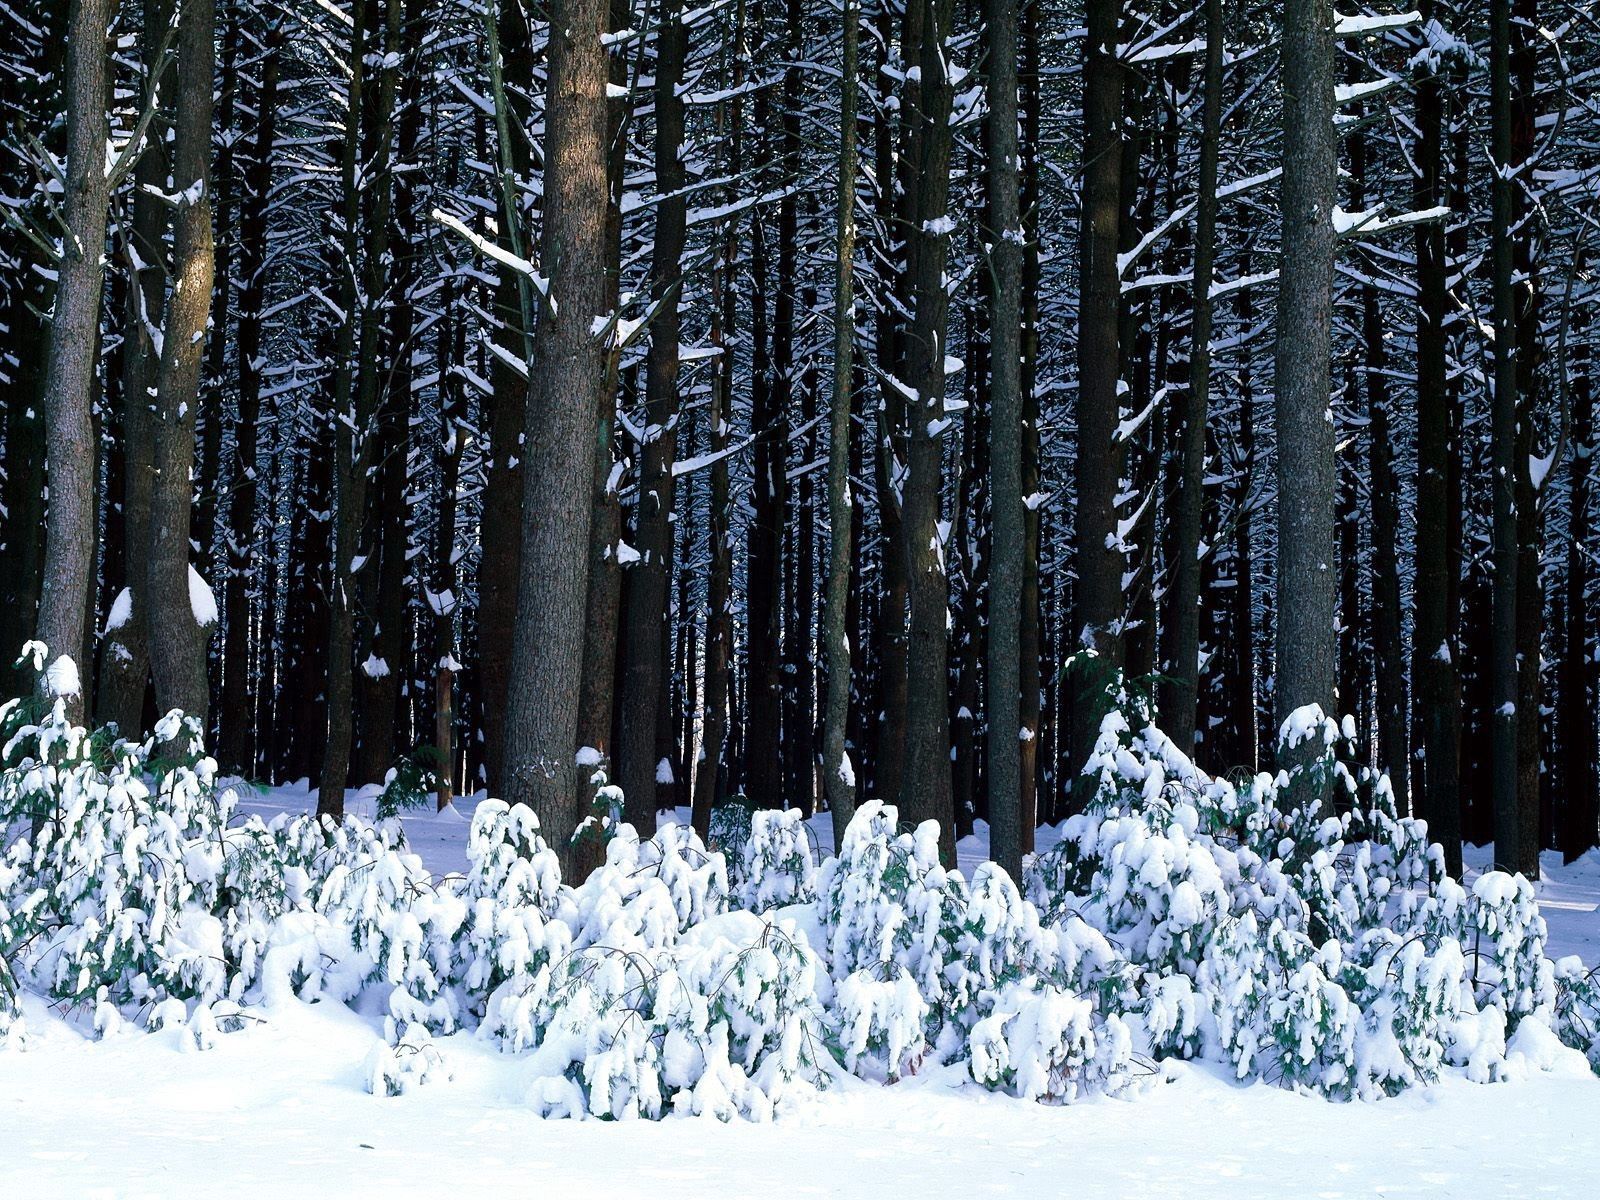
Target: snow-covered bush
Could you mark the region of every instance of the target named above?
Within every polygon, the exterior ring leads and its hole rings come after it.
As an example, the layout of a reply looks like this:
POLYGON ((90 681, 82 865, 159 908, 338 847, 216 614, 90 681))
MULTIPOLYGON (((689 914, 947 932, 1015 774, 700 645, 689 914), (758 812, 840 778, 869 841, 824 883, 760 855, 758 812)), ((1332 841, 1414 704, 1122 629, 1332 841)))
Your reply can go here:
POLYGON ((813 968, 804 941, 792 925, 772 925, 752 916, 735 915, 701 925, 687 941, 651 951, 628 951, 595 945, 573 952, 561 963, 537 1020, 541 1035, 529 1062, 531 1103, 544 1115, 655 1118, 668 1111, 759 1119, 767 1118, 786 1097, 825 1081, 820 1005, 815 992, 813 968))
POLYGON ((1593 1070, 1600 1075, 1600 967, 1586 970, 1577 956, 1568 956, 1555 963, 1555 976, 1557 981, 1556 1030, 1563 1042, 1584 1052, 1593 1070))
POLYGON ((691 827, 665 823, 653 838, 642 842, 631 826, 622 823, 606 846, 606 862, 574 891, 574 944, 580 947, 602 944, 618 948, 655 948, 672 944, 685 929, 727 910, 729 898, 726 869, 721 853, 707 851, 691 827))
POLYGON ((487 800, 479 804, 472 821, 468 844, 468 869, 460 892, 467 909, 455 949, 454 975, 472 996, 486 996, 508 980, 532 975, 566 952, 571 942, 570 926, 557 919, 563 901, 558 857, 543 842, 537 816, 524 805, 509 806, 499 800, 487 800))
POLYGON ((1451 1035, 1463 1011, 1465 963, 1459 942, 1452 938, 1431 939, 1419 933, 1404 937, 1389 928, 1377 927, 1365 931, 1340 973, 1345 990, 1362 1015, 1358 1028, 1356 1062, 1357 1086, 1364 1095, 1380 1091, 1391 1095, 1412 1085, 1434 1081, 1443 1063, 1451 1035))
POLYGON ((1514 1031, 1521 1018, 1551 1007, 1556 999, 1553 963, 1545 956, 1546 926, 1530 883, 1523 877, 1490 870, 1475 880, 1468 912, 1474 983, 1480 988, 1480 1000, 1490 1000, 1506 1013, 1508 1033, 1514 1031))
POLYGON ((28 987, 84 1008, 102 1035, 131 1022, 196 1048, 297 998, 349 1003, 384 1027, 365 1074, 374 1093, 392 1095, 448 1072, 438 1037, 465 1025, 518 1059, 530 1104, 546 1115, 654 1118, 676 1112, 763 1119, 844 1071, 888 1085, 931 1065, 1020 1097, 1051 1103, 1132 1089, 1153 1057, 1212 1058, 1235 1073, 1338 1097, 1375 1097, 1432 1081, 1447 1063, 1484 1082, 1558 1065, 1578 1047, 1600 1071, 1600 984, 1574 960, 1551 965, 1534 892, 1525 879, 1489 872, 1468 892, 1448 877, 1422 823, 1400 817, 1385 778, 1349 764, 1347 729, 1308 709, 1284 725, 1295 768, 1235 783, 1203 773, 1154 725, 1147 696, 1116 691, 1057 843, 1028 861, 1021 887, 993 863, 966 877, 941 861, 935 824, 901 830, 894 807, 863 802, 834 856, 819 865, 798 812, 754 812, 737 838, 723 830, 709 851, 690 828, 667 823, 647 841, 618 819, 621 798, 596 765, 594 835, 604 843, 604 865, 571 887, 530 809, 486 800, 473 815, 465 873, 434 878, 407 847, 398 823, 302 816, 239 820, 192 723, 173 713, 142 743, 72 727, 64 704, 15 703, 0 710, 0 1048, 20 1042, 20 991, 28 987))
POLYGON ((846 1069, 869 1079, 891 1083, 917 1070, 927 1050, 926 1027, 929 1017, 929 1005, 913 979, 902 966, 890 964, 879 969, 858 968, 839 981, 836 990, 835 1039, 846 1069))
POLYGON ((24 1039, 24 1027, 21 1014, 19 987, 10 961, 17 940, 6 898, 12 887, 16 872, 4 859, 0 857, 0 1050, 19 1047, 24 1039))
POLYGON ((736 896, 740 907, 756 912, 787 904, 811 902, 815 897, 816 859, 808 829, 798 809, 784 810, 758 810, 750 815, 750 828, 737 860, 736 896))
POLYGON ((9 829, 13 839, 5 851, 12 879, 8 942, 24 948, 18 965, 57 998, 74 1004, 153 1005, 170 996, 208 1001, 223 996, 226 980, 221 924, 214 915, 226 846, 223 833, 235 799, 230 791, 216 789, 216 763, 203 755, 197 724, 174 711, 158 723, 153 737, 141 743, 91 735, 68 720, 64 698, 57 698, 40 713, 27 713, 19 700, 0 709, 6 739, 0 773, 0 829, 9 829))
POLYGON ((387 985, 386 1032, 396 1046, 413 1025, 436 1033, 454 1030, 461 1016, 450 983, 455 941, 466 915, 466 904, 452 889, 435 887, 417 855, 388 846, 375 836, 367 843, 368 860, 352 866, 340 862, 316 888, 315 910, 328 920, 350 952, 340 956, 340 971, 324 979, 324 986, 341 999, 349 999, 370 984, 387 985))
POLYGON ((1069 1103, 1088 1093, 1117 1094, 1130 1086, 1136 1075, 1130 1030, 1115 1013, 1101 1017, 1089 1001, 1052 986, 1030 982, 1009 984, 995 1000, 992 1012, 976 1024, 971 1037, 970 1071, 975 1080, 992 1090, 1003 1090, 1025 1099, 1069 1103))

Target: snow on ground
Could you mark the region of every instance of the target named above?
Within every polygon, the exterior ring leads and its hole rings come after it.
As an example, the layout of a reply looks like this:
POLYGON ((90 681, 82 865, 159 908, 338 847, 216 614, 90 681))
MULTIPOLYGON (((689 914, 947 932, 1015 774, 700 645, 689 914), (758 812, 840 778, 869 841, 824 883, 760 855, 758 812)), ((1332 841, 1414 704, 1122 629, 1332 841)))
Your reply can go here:
MULTIPOLYGON (((1065 1109, 1033 1105, 961 1085, 959 1072, 932 1073, 885 1089, 850 1079, 771 1126, 677 1118, 620 1129, 610 1122, 540 1121, 525 1104, 519 1062, 466 1033, 439 1040, 454 1077, 391 1100, 366 1094, 364 1066, 381 1039, 378 1021, 338 1005, 288 1002, 207 1053, 182 1053, 172 1033, 125 1033, 94 1043, 80 1018, 64 1018, 28 997, 29 1050, 0 1057, 0 1198, 487 1194, 672 1198, 797 1196, 962 1197, 1061 1192, 1080 1197, 1594 1196, 1600 1174, 1600 1083, 1586 1073, 1540 1075, 1486 1087, 1459 1077, 1382 1102, 1338 1104, 1260 1084, 1239 1087, 1209 1064, 1169 1064, 1134 1101, 1095 1098, 1065 1109)), ((1600 959, 1600 854, 1566 869, 1549 856, 1539 897, 1551 930, 1551 952, 1600 959)), ((467 818, 450 811, 406 818, 411 845, 441 874, 463 866, 467 818)), ((310 789, 298 785, 246 799, 246 809, 308 808, 310 789)), ((960 847, 964 868, 983 856, 982 829, 960 847)), ((1471 850, 1468 875, 1489 861, 1486 851, 1471 850)), ((813 823, 824 848, 831 840, 824 816, 813 823)), ((371 797, 352 794, 351 809, 370 811, 371 797)))

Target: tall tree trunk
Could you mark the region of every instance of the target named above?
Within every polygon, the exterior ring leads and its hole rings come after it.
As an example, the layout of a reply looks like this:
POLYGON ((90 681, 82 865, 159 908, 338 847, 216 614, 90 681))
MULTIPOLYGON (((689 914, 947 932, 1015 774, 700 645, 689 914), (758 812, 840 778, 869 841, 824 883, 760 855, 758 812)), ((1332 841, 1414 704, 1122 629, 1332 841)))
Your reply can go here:
MULTIPOLYGON (((1087 36, 1084 52, 1084 171, 1079 249, 1078 396, 1076 418, 1074 563, 1076 576, 1071 650, 1091 650, 1112 668, 1122 665, 1123 557, 1117 538, 1116 501, 1122 474, 1122 444, 1116 437, 1120 414, 1118 363, 1120 294, 1118 239, 1126 198, 1122 194, 1124 68, 1118 58, 1121 0, 1086 0, 1087 36)), ((1091 685, 1099 681, 1103 669, 1091 663, 1075 674, 1070 749, 1074 772, 1084 763, 1097 736, 1104 704, 1091 685)))
MULTIPOLYGON (((96 456, 91 415, 95 380, 108 201, 105 155, 106 142, 107 34, 115 8, 114 0, 74 0, 69 15, 65 92, 67 105, 65 181, 59 208, 65 236, 60 254, 45 371, 44 404, 49 480, 46 538, 36 636, 54 656, 76 657, 85 640, 86 612, 94 554, 94 484, 96 456)), ((80 694, 68 702, 75 719, 84 718, 80 694)), ((48 674, 39 678, 40 691, 49 692, 48 674)))
POLYGON ((989 573, 986 669, 987 768, 991 857, 1015 879, 1021 878, 1022 859, 1020 674, 1023 570, 1025 555, 1025 510, 1022 488, 1021 303, 1023 231, 1019 195, 1018 80, 1018 0, 991 0, 988 6, 987 86, 989 109, 987 136, 988 201, 991 226, 983 238, 989 245, 992 297, 989 319, 991 360, 989 435, 990 441, 992 546, 989 573))
MULTIPOLYGON (((898 800, 904 775, 906 738, 907 676, 907 575, 902 506, 905 457, 906 398, 898 387, 880 386, 875 464, 881 573, 878 613, 878 699, 872 782, 875 796, 898 800)), ((877 219, 884 232, 881 271, 897 290, 904 283, 909 196, 913 189, 905 180, 911 157, 899 154, 893 123, 881 114, 875 123, 874 153, 878 180, 877 219)), ((900 315, 909 307, 905 296, 897 291, 893 303, 879 304, 876 334, 877 367, 882 376, 895 376, 900 368, 904 334, 900 315)), ((895 4, 881 2, 876 15, 877 77, 887 81, 895 38, 895 4)), ((905 109, 894 96, 882 95, 878 113, 905 109)))
POLYGON ((602 40, 608 17, 607 0, 553 0, 545 130, 546 204, 542 259, 549 276, 551 309, 539 323, 535 358, 539 365, 529 388, 521 563, 505 730, 504 767, 506 800, 531 806, 566 863, 572 863, 571 835, 585 815, 584 782, 576 764, 588 581, 597 419, 608 377, 605 344, 593 329, 597 318, 605 319, 607 219, 607 56, 602 40))
POLYGON ((1544 590, 1541 570, 1545 496, 1542 485, 1556 463, 1546 462, 1543 479, 1535 483, 1530 470, 1535 452, 1542 449, 1535 434, 1541 349, 1539 276, 1534 254, 1533 201, 1527 193, 1532 183, 1525 168, 1533 156, 1535 139, 1538 0, 1514 0, 1511 40, 1513 201, 1515 304, 1515 365, 1519 406, 1516 493, 1518 555, 1516 625, 1518 672, 1517 724, 1518 834, 1515 868, 1531 879, 1538 879, 1543 842, 1540 816, 1542 771, 1544 590))
POLYGON ((384 45, 389 109, 383 128, 394 127, 394 141, 389 228, 384 234, 395 249, 382 309, 387 314, 380 341, 382 398, 376 414, 374 474, 378 484, 373 552, 378 570, 365 572, 364 602, 370 615, 369 651, 359 676, 357 783, 382 783, 401 746, 398 728, 402 680, 410 677, 413 648, 407 584, 410 543, 406 489, 409 460, 416 302, 418 228, 413 166, 420 134, 420 12, 407 12, 419 0, 390 0, 385 14, 384 45))
MULTIPOLYGON (((169 163, 166 140, 153 134, 147 136, 134 172, 131 227, 126 232, 130 275, 123 329, 122 380, 123 490, 121 495, 124 543, 130 549, 126 574, 127 604, 114 606, 120 623, 106 630, 97 697, 98 720, 115 725, 126 737, 139 735, 150 677, 146 550, 151 543, 151 497, 154 484, 153 413, 159 355, 154 334, 164 318, 167 210, 160 194, 166 189, 169 163)), ((160 94, 167 65, 162 43, 172 18, 170 0, 145 0, 141 33, 144 73, 143 106, 166 107, 160 94)))
POLYGON ((1516 302, 1513 277, 1515 201, 1510 53, 1511 0, 1490 0, 1491 80, 1492 243, 1494 360, 1491 442, 1493 583, 1491 723, 1495 866, 1513 871, 1520 860, 1518 808, 1518 755, 1517 706, 1519 694, 1518 638, 1519 570, 1517 482, 1522 472, 1517 461, 1518 385, 1516 302))
POLYGON ((838 165, 833 326, 833 378, 830 404, 827 479, 829 546, 823 631, 826 677, 822 773, 824 790, 831 813, 835 847, 840 846, 856 807, 856 768, 849 760, 847 742, 853 669, 848 618, 855 509, 850 483, 850 448, 855 320, 854 271, 856 179, 858 166, 857 107, 860 10, 858 0, 843 0, 840 133, 838 165))
POLYGON ((907 89, 910 167, 918 184, 910 204, 906 274, 913 315, 905 342, 900 377, 909 393, 910 425, 907 479, 904 494, 904 538, 910 602, 910 634, 908 650, 905 769, 900 792, 900 809, 908 821, 936 820, 940 823, 942 856, 954 862, 954 832, 947 702, 949 593, 940 525, 945 388, 947 290, 944 277, 952 222, 948 214, 951 92, 948 59, 952 11, 950 0, 910 0, 905 45, 916 48, 917 83, 907 89))
POLYGON ((252 645, 250 589, 252 571, 257 562, 257 452, 263 377, 262 347, 269 223, 268 217, 275 149, 277 96, 283 40, 282 17, 272 17, 266 26, 255 105, 257 120, 253 153, 245 176, 240 219, 240 279, 237 346, 238 402, 234 477, 229 499, 224 608, 226 635, 224 651, 220 730, 220 761, 230 770, 249 773, 254 764, 256 751, 250 673, 252 645))
POLYGON ((628 571, 626 658, 620 752, 622 784, 628 819, 644 838, 653 835, 658 801, 657 727, 668 698, 668 680, 663 673, 669 629, 674 540, 674 490, 672 473, 677 443, 680 320, 679 283, 686 233, 685 173, 681 155, 684 129, 684 102, 679 94, 688 44, 680 0, 662 0, 657 33, 654 148, 657 192, 655 239, 651 268, 651 298, 656 310, 652 321, 646 371, 646 399, 636 539, 640 560, 628 571))
MULTIPOLYGON (((1313 704, 1334 715, 1334 626, 1337 580, 1334 564, 1335 445, 1329 407, 1337 154, 1335 145, 1332 16, 1331 0, 1286 0, 1284 24, 1283 69, 1282 235, 1275 356, 1279 541, 1276 592, 1276 715, 1280 728, 1301 707, 1313 704)), ((1302 767, 1320 752, 1320 739, 1308 739, 1295 748, 1280 747, 1286 766, 1302 767)), ((1302 796, 1326 806, 1328 793, 1310 774, 1301 774, 1302 796)))
POLYGON ((1176 561, 1174 565, 1170 611, 1175 622, 1161 712, 1168 734, 1184 753, 1194 755, 1199 682, 1201 545, 1203 531, 1206 439, 1210 395, 1212 304, 1211 291, 1214 271, 1224 49, 1223 0, 1204 0, 1206 38, 1199 168, 1197 188, 1190 358, 1180 443, 1180 481, 1176 519, 1176 561))
POLYGON ((1596 735, 1596 666, 1588 607, 1591 471, 1595 448, 1594 409, 1589 346, 1582 344, 1574 348, 1569 379, 1573 426, 1570 474, 1570 512, 1566 561, 1566 651, 1561 660, 1559 727, 1563 758, 1560 846, 1565 863, 1572 863, 1600 842, 1600 782, 1596 768, 1600 753, 1596 735))
MULTIPOLYGON (((481 522, 477 617, 478 647, 476 666, 483 694, 481 708, 487 776, 491 792, 504 791, 501 755, 511 657, 502 650, 514 625, 521 540, 524 448, 523 439, 527 383, 496 356, 492 370, 492 395, 486 400, 488 445, 481 522)), ((488 0, 485 11, 493 42, 500 46, 503 105, 497 116, 504 118, 497 130, 497 158, 503 177, 497 213, 501 245, 515 254, 522 248, 522 234, 527 218, 517 205, 515 183, 528 169, 532 119, 530 111, 534 76, 530 31, 521 6, 504 0, 488 0)), ((536 317, 527 285, 508 271, 502 271, 494 294, 501 344, 527 363, 531 358, 536 317)))
MULTIPOLYGON (((1449 311, 1445 230, 1442 221, 1420 224, 1415 235, 1418 280, 1417 345, 1417 502, 1412 681, 1420 750, 1413 779, 1414 810, 1428 821, 1431 838, 1444 847, 1447 869, 1454 878, 1461 874, 1461 811, 1459 791, 1459 647, 1454 635, 1456 620, 1447 579, 1452 566, 1451 527, 1447 514, 1453 450, 1449 424, 1455 396, 1447 365, 1446 323, 1449 311)), ((1417 81, 1418 167, 1413 203, 1414 210, 1433 208, 1444 201, 1444 77, 1438 68, 1424 72, 1417 81)), ((1436 5, 1430 0, 1421 8, 1425 19, 1434 19, 1436 5)))
POLYGON ((1039 230, 1041 85, 1039 12, 1041 0, 1021 0, 1022 75, 1021 222, 1024 242, 1021 287, 1022 291, 1019 386, 1021 405, 1021 491, 1025 501, 1019 642, 1019 842, 1022 853, 1032 852, 1038 815, 1039 752, 1041 727, 1041 624, 1039 574, 1040 546, 1040 448, 1038 396, 1036 384, 1039 343, 1040 271, 1039 230))
MULTIPOLYGON (((711 810, 721 794, 724 762, 730 722, 730 675, 733 658, 731 494, 727 451, 729 444, 734 365, 729 349, 737 316, 736 289, 732 283, 737 261, 737 221, 728 222, 721 251, 710 281, 711 344, 718 352, 713 365, 707 421, 713 458, 707 516, 708 570, 706 604, 704 715, 692 810, 693 826, 703 839, 709 839, 711 810)), ((726 130, 719 112, 716 133, 728 136, 731 175, 738 177, 742 167, 741 106, 738 93, 746 75, 745 9, 743 0, 738 0, 735 11, 735 37, 725 56, 730 63, 735 96, 730 102, 726 130)))
POLYGON ((210 166, 215 50, 213 0, 186 0, 179 15, 178 72, 175 87, 173 146, 173 184, 179 199, 173 218, 173 284, 166 308, 157 385, 147 593, 151 664, 159 711, 177 708, 205 723, 209 705, 205 647, 211 618, 203 628, 190 593, 204 588, 190 563, 191 477, 194 468, 196 415, 201 395, 201 369, 214 275, 210 166))

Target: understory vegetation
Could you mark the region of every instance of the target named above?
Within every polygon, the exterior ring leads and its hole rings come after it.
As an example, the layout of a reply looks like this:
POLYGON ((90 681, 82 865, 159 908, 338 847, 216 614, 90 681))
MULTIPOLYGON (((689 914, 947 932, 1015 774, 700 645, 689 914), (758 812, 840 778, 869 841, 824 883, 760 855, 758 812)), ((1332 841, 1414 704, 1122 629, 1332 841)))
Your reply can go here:
MULTIPOLYGON (((1161 1059, 1209 1059, 1237 1076, 1347 1099, 1391 1095, 1455 1068, 1484 1083, 1551 1066, 1578 1050, 1600 1071, 1600 982, 1574 958, 1552 962, 1532 888, 1523 877, 1487 872, 1468 889, 1449 877, 1423 823, 1398 816, 1386 777, 1355 769, 1342 729, 1312 709, 1295 714, 1284 737, 1320 748, 1297 771, 1233 782, 1203 773, 1151 722, 1148 700, 1124 687, 1085 768, 1081 809, 1016 881, 991 862, 964 876, 941 861, 937 825, 902 826, 892 805, 862 804, 835 855, 821 861, 798 810, 722 814, 710 848, 689 827, 665 823, 651 839, 608 820, 603 865, 573 886, 530 809, 485 799, 473 814, 465 873, 434 876, 408 847, 397 820, 240 816, 192 720, 170 712, 142 742, 75 727, 62 699, 6 705, 0 804, 0 1048, 26 1049, 19 995, 32 990, 80 1011, 102 1037, 129 1025, 170 1032, 200 1050, 298 1000, 344 1003, 381 1018, 385 1037, 366 1070, 372 1092, 393 1095, 450 1073, 447 1034, 468 1030, 527 1062, 527 1101, 543 1115, 657 1118, 674 1112, 763 1119, 849 1075, 890 1085, 922 1071, 956 1071, 985 1088, 1047 1103, 1134 1093, 1161 1078, 1161 1059)), ((597 775, 606 807, 621 798, 597 775)))

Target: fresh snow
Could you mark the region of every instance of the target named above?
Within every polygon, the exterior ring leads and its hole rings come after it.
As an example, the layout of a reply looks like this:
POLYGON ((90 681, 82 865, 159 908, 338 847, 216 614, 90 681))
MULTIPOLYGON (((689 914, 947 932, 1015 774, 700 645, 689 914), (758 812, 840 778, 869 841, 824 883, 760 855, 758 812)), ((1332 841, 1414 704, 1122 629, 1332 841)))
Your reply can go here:
POLYGON ((188 588, 191 610, 195 623, 202 628, 217 625, 219 617, 218 607, 213 591, 191 563, 188 570, 188 588))

